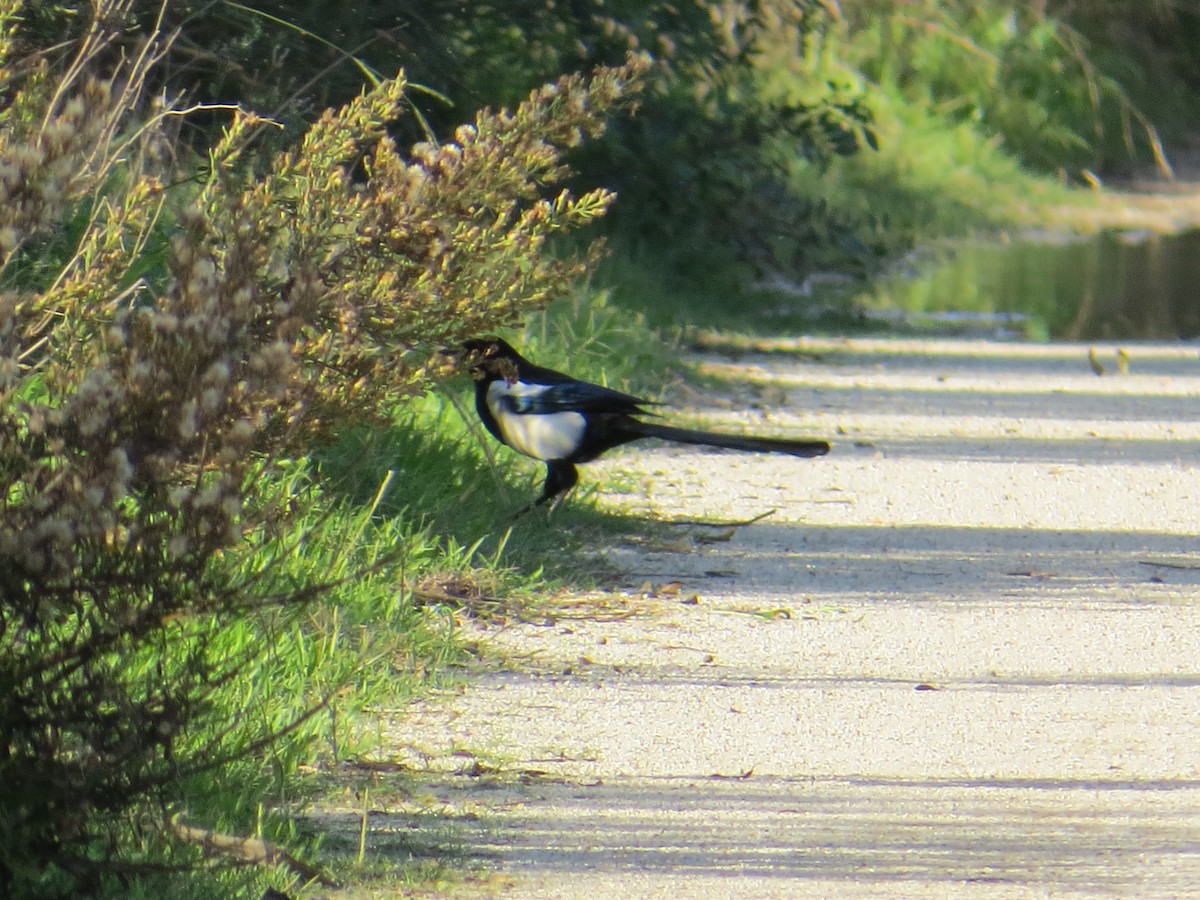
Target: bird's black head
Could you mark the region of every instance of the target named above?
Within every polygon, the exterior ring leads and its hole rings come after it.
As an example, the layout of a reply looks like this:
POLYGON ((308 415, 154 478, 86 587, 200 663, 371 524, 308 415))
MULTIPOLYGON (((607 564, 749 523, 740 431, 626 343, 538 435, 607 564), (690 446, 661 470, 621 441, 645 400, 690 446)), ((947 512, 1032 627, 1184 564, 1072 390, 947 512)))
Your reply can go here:
POLYGON ((517 363, 520 357, 513 347, 501 338, 493 337, 466 340, 462 346, 469 372, 476 381, 481 381, 502 378, 510 382, 517 380, 517 363))

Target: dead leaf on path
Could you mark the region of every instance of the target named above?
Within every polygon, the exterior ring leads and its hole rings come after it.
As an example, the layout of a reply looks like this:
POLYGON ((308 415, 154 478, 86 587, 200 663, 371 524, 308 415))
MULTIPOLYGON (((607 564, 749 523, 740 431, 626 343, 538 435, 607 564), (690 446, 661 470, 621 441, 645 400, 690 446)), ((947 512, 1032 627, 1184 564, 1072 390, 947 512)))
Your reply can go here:
POLYGON ((754 608, 731 608, 718 611, 751 616, 768 621, 772 621, 780 619, 792 619, 793 615, 792 610, 782 607, 768 609, 754 608))
POLYGON ((695 552, 695 546, 689 538, 685 537, 681 539, 677 538, 669 540, 634 535, 621 537, 620 542, 626 545, 634 547, 645 553, 678 553, 689 554, 695 552))
POLYGON ((646 551, 653 552, 687 554, 695 553, 696 550, 695 545, 691 539, 687 537, 671 541, 666 541, 645 547, 646 551))
POLYGON ((537 769, 519 769, 509 774, 515 774, 517 782, 523 785, 544 784, 577 786, 582 787, 597 787, 602 785, 603 781, 598 779, 583 781, 575 778, 537 769))
POLYGON ((720 773, 715 773, 709 776, 712 780, 747 780, 753 777, 755 769, 751 768, 735 775, 731 775, 720 773))
POLYGON ((486 620, 506 620, 513 612, 516 605, 492 593, 496 586, 491 580, 450 573, 432 573, 411 584, 402 583, 402 587, 409 590, 414 605, 419 607, 440 606, 463 612, 475 618, 486 620))
POLYGON ((645 614, 650 610, 644 605, 630 605, 631 597, 627 594, 606 593, 601 595, 556 599, 548 609, 542 611, 545 618, 544 625, 552 626, 563 620, 583 620, 597 622, 620 622, 639 615, 645 614))
POLYGON ((698 533, 694 536, 696 541, 703 544, 725 542, 731 541, 736 532, 736 528, 731 528, 725 531, 711 534, 702 533, 698 533))
POLYGON ((484 777, 483 776, 500 774, 503 770, 501 768, 483 763, 479 759, 474 759, 470 765, 460 770, 457 774, 467 777, 474 778, 484 777))
POLYGON ((639 595, 646 599, 652 599, 671 598, 679 596, 682 590, 683 583, 679 581, 673 581, 667 582, 655 587, 651 581, 647 580, 638 589, 639 595))
POLYGON ((927 683, 923 683, 916 685, 915 690, 920 691, 939 691, 942 689, 935 685, 927 683))

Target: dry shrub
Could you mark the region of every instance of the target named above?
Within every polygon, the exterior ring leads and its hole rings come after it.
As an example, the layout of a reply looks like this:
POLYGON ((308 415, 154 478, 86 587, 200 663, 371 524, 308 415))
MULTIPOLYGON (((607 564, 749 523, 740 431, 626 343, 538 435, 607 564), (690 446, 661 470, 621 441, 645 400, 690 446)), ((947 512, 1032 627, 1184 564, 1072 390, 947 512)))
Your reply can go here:
POLYGON ((106 73, 95 68, 128 12, 128 0, 99 1, 94 27, 66 63, 53 64, 49 53, 13 58, 19 2, 0 0, 0 463, 4 493, 0 535, 0 893, 89 890, 128 857, 130 825, 161 814, 179 780, 271 738, 267 733, 229 742, 239 711, 213 709, 213 697, 245 660, 212 658, 209 642, 224 622, 266 604, 303 599, 319 586, 302 585, 286 597, 262 597, 252 584, 231 584, 221 559, 281 532, 289 504, 264 502, 258 489, 274 462, 425 389, 431 349, 514 321, 561 290, 587 261, 546 253, 546 239, 601 215, 611 198, 607 192, 545 194, 563 175, 560 150, 596 132, 645 67, 642 62, 567 78, 535 92, 514 111, 482 112, 449 143, 399 154, 386 129, 403 109, 405 81, 399 76, 319 119, 297 148, 265 163, 259 175, 249 161, 256 131, 269 125, 238 110, 197 186, 169 189, 169 125, 179 111, 144 100, 142 85, 166 43, 158 34, 106 73))

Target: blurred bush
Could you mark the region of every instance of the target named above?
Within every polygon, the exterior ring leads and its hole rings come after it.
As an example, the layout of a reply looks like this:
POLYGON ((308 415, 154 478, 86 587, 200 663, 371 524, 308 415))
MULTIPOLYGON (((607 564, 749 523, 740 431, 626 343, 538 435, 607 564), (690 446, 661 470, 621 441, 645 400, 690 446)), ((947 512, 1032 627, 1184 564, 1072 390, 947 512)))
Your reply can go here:
MULTIPOLYGON (((855 224, 839 222, 828 209, 792 196, 787 171, 797 155, 815 165, 858 152, 873 142, 870 115, 861 97, 824 83, 800 100, 766 99, 758 83, 757 61, 765 41, 788 40, 799 54, 804 35, 827 17, 826 4, 815 0, 744 0, 723 5, 697 0, 580 0, 553 4, 538 0, 446 2, 427 0, 336 4, 264 0, 251 3, 133 0, 136 25, 126 42, 159 21, 180 33, 156 74, 160 86, 204 103, 241 103, 285 124, 284 130, 267 138, 282 147, 295 140, 302 125, 327 106, 345 102, 400 64, 413 85, 405 100, 415 114, 390 125, 392 134, 405 141, 450 139, 463 110, 513 104, 537 86, 569 72, 620 64, 630 52, 652 59, 637 115, 616 121, 608 133, 571 157, 578 184, 604 184, 622 197, 604 229, 625 244, 646 245, 666 258, 695 255, 746 261, 761 269, 804 267, 829 246, 840 246, 838 258, 870 254, 847 239, 855 224)), ((59 3, 44 6, 30 25, 48 40, 80 30, 80 17, 52 12, 79 4, 59 3)), ((216 121, 201 114, 188 118, 193 140, 207 141, 216 121)))
POLYGON ((1058 0, 1028 4, 919 0, 899 4, 874 0, 851 0, 840 4, 846 44, 838 53, 878 85, 897 89, 909 102, 930 104, 951 121, 968 123, 1003 142, 1003 148, 1030 167, 1051 172, 1105 167, 1133 159, 1153 160, 1165 171, 1169 170, 1157 123, 1189 119, 1200 68, 1200 9, 1191 4, 1119 2, 1115 0, 1058 0))

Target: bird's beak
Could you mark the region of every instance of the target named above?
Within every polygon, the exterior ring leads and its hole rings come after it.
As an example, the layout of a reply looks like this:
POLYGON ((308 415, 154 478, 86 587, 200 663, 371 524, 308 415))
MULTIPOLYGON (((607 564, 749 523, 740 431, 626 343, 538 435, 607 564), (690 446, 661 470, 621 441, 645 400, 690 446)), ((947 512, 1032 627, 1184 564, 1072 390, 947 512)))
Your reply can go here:
POLYGON ((447 370, 447 374, 466 370, 474 379, 479 380, 482 371, 478 366, 481 355, 477 350, 460 347, 445 347, 437 351, 434 355, 434 359, 447 370))
POLYGON ((433 351, 428 362, 432 371, 437 378, 448 378, 461 371, 464 360, 467 355, 465 351, 460 348, 446 347, 433 351))

